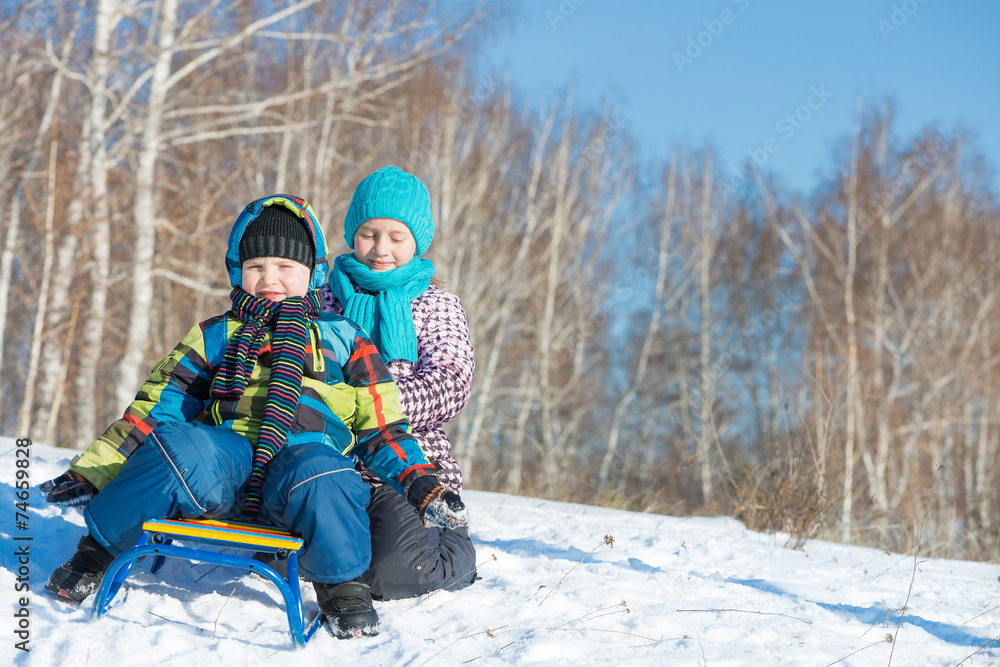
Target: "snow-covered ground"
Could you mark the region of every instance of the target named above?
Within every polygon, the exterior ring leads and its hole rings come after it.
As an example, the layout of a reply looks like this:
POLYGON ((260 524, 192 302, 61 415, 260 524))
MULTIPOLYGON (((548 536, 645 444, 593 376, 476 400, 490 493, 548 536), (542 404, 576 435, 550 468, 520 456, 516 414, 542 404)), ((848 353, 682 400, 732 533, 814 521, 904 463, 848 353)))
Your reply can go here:
MULTIPOLYGON (((49 573, 70 556, 85 528, 80 512, 48 506, 37 489, 31 489, 28 528, 17 529, 15 487, 17 455, 13 438, 0 438, 0 529, 5 543, 0 556, 0 585, 8 602, 0 627, 0 664, 125 666, 130 665, 414 665, 709 665, 890 665, 1000 665, 1000 647, 991 642, 1000 634, 1000 565, 922 558, 814 541, 801 550, 784 548, 785 536, 753 533, 731 518, 678 518, 473 491, 463 494, 473 516, 472 535, 478 549, 481 579, 466 590, 437 592, 419 599, 377 603, 383 627, 378 637, 340 641, 321 629, 305 649, 291 647, 279 592, 267 581, 235 569, 170 559, 155 577, 141 562, 126 585, 127 599, 99 620, 90 620, 91 605, 71 606, 49 596, 42 587, 49 573), (15 536, 30 536, 29 593, 16 592, 18 564, 15 536), (28 596, 30 653, 16 650, 19 597, 28 596)), ((31 448, 29 479, 34 486, 64 471, 72 452, 35 444, 31 448)), ((308 619, 318 611, 311 586, 303 585, 308 619)))

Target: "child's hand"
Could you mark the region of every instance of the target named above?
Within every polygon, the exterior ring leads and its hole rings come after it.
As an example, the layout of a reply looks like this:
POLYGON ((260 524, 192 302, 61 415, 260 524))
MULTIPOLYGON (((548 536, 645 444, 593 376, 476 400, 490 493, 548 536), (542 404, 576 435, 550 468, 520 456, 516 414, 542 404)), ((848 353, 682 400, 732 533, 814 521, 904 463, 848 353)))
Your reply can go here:
POLYGON ((421 521, 425 521, 446 529, 453 529, 468 526, 470 522, 467 510, 459 495, 446 489, 440 484, 435 476, 424 476, 418 478, 412 483, 407 491, 407 499, 418 510, 421 521))
POLYGON ((429 500, 422 514, 422 519, 440 527, 448 529, 453 529, 461 527, 467 528, 470 522, 469 515, 464 504, 459 495, 451 491, 444 491, 440 498, 429 500))
POLYGON ((77 472, 70 470, 52 480, 44 482, 37 487, 46 494, 45 500, 51 504, 63 507, 81 507, 87 504, 97 494, 98 490, 93 484, 77 472))

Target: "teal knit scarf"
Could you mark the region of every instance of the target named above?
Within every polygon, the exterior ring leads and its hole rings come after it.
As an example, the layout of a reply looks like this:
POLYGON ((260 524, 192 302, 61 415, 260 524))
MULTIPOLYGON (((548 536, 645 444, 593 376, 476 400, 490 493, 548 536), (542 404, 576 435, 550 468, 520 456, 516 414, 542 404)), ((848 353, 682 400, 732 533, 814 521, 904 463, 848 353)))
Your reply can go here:
POLYGON ((434 272, 434 265, 427 259, 416 257, 402 266, 389 271, 377 272, 371 270, 349 253, 336 257, 329 280, 331 291, 344 307, 344 316, 361 326, 369 335, 386 362, 402 359, 415 363, 418 359, 416 334, 413 324, 410 302, 425 291, 434 272), (357 293, 354 288, 355 284, 374 294, 357 293))

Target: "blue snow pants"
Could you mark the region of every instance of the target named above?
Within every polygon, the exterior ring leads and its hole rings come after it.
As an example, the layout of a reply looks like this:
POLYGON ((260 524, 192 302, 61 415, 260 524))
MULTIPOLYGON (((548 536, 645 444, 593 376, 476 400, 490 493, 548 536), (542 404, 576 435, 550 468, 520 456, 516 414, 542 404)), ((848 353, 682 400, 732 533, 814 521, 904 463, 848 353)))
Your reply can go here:
MULTIPOLYGON (((253 447, 248 439, 225 428, 193 422, 161 425, 153 430, 125 464, 119 474, 94 497, 84 511, 85 519, 93 537, 114 556, 131 547, 142 533, 142 522, 152 518, 206 518, 229 519, 238 518, 252 466, 253 447)), ((305 545, 298 559, 302 577, 319 583, 339 583, 353 579, 367 570, 371 557, 369 520, 366 511, 370 497, 369 488, 348 458, 324 443, 304 443, 284 448, 271 462, 263 490, 261 517, 304 539, 305 545)))

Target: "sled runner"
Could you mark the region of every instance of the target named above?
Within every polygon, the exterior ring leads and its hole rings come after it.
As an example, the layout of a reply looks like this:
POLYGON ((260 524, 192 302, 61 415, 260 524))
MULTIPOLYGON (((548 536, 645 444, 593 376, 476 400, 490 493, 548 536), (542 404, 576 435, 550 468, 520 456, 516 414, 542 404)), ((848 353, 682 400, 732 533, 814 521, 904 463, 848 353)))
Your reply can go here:
POLYGON ((292 641, 301 647, 310 639, 323 621, 323 614, 319 615, 307 628, 305 624, 298 574, 298 553, 304 545, 303 540, 293 536, 284 530, 268 524, 231 521, 201 520, 153 520, 144 521, 142 534, 134 546, 117 557, 109 567, 96 594, 93 612, 94 618, 99 618, 106 613, 137 560, 145 556, 154 556, 150 572, 157 573, 167 556, 248 569, 264 576, 277 586, 283 597, 292 641), (243 549, 275 554, 277 559, 287 561, 287 579, 270 566, 252 558, 198 548, 202 545, 243 549), (174 539, 194 545, 182 546, 173 543, 174 539))

